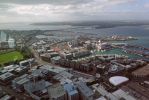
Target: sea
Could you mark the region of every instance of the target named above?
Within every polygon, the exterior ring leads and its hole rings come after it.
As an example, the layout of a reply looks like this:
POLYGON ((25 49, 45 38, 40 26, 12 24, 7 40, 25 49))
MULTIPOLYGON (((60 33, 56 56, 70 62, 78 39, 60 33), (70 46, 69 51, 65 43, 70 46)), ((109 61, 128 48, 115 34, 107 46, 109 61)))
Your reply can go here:
POLYGON ((33 25, 26 23, 6 23, 8 24, 4 23, 6 24, 0 24, 0 30, 51 30, 66 31, 83 34, 93 34, 104 37, 105 36, 119 35, 128 36, 132 36, 137 38, 138 40, 127 41, 127 43, 135 45, 145 46, 143 47, 149 48, 149 25, 145 25, 131 26, 118 26, 110 28, 95 28, 92 26, 85 26, 81 27, 79 26, 63 25, 33 25))

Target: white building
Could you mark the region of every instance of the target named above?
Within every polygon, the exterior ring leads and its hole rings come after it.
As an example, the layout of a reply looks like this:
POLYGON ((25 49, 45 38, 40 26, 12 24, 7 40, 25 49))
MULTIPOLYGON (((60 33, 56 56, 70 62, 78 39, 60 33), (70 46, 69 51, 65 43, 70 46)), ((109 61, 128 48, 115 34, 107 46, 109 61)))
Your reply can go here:
POLYGON ((115 86, 117 86, 128 81, 129 79, 127 77, 119 76, 114 76, 110 78, 109 81, 109 82, 115 86))
POLYGON ((9 48, 14 48, 16 46, 15 41, 13 38, 9 38, 8 41, 9 48))

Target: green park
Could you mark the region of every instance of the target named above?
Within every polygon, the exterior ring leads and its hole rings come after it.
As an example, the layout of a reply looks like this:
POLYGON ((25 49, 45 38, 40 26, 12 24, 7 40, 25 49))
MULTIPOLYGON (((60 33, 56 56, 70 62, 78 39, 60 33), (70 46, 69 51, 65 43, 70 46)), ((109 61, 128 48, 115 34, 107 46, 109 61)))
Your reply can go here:
POLYGON ((22 60, 23 59, 23 55, 18 51, 11 51, 13 52, 9 52, 0 54, 0 64, 2 65, 6 63, 13 62, 18 60, 22 60))

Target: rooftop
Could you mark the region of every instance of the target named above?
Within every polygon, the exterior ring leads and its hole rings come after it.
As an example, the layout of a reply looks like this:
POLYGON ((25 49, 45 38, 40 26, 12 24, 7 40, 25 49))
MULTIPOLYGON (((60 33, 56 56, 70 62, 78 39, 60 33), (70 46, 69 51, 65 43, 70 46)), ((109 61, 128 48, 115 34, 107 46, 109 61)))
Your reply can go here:
POLYGON ((49 71, 57 74, 61 72, 67 70, 64 68, 60 67, 56 66, 56 67, 48 65, 43 65, 43 66, 39 68, 44 69, 49 70, 49 71))
POLYGON ((6 70, 14 69, 19 67, 19 65, 10 65, 3 68, 6 70))
POLYGON ((34 58, 30 58, 32 59, 29 59, 21 61, 19 62, 22 63, 30 62, 34 61, 34 58))
POLYGON ((28 74, 25 74, 21 76, 14 79, 13 82, 15 82, 20 85, 25 83, 29 81, 28 76, 27 78, 28 74))
POLYGON ((48 92, 51 98, 57 98, 63 96, 65 93, 65 91, 62 85, 58 84, 54 85, 52 85, 52 86, 48 88, 48 92))
POLYGON ((31 74, 31 75, 35 77, 40 77, 38 76, 43 77, 45 76, 43 75, 46 75, 49 71, 45 69, 35 69, 37 70, 33 70, 31 74))
POLYGON ((6 73, 5 73, 1 75, 0 76, 1 81, 2 80, 6 80, 6 79, 11 77, 14 76, 12 73, 8 72, 6 73))
POLYGON ((149 76, 149 64, 145 66, 136 70, 132 72, 133 75, 142 76, 149 76))
POLYGON ((109 79, 110 83, 114 85, 115 86, 116 86, 128 81, 129 79, 125 77, 121 76, 114 76, 109 79))
POLYGON ((102 96, 99 98, 95 100, 108 100, 104 97, 102 96))
POLYGON ((10 100, 11 98, 11 96, 10 95, 6 95, 1 98, 0 99, 1 100, 10 100))
POLYGON ((77 91, 75 86, 71 84, 64 84, 64 89, 67 91, 69 95, 73 95, 78 93, 78 91, 77 91))
POLYGON ((68 71, 63 71, 58 74, 54 76, 54 78, 60 80, 58 79, 65 78, 69 78, 69 79, 73 77, 73 75, 72 74, 67 72, 68 71))
POLYGON ((60 60, 62 58, 59 56, 55 56, 57 57, 52 57, 51 60, 60 60))
POLYGON ((49 87, 51 84, 52 86, 52 84, 44 80, 40 80, 42 81, 34 82, 29 82, 26 84, 24 84, 24 89, 28 92, 30 93, 33 92, 44 90, 44 89, 49 87))
POLYGON ((84 96, 89 97, 93 95, 94 94, 93 91, 83 82, 81 81, 77 83, 77 86, 78 88, 84 96))
POLYGON ((117 90, 111 94, 115 95, 117 98, 120 98, 118 99, 123 98, 126 100, 137 100, 135 98, 124 91, 120 89, 118 90, 117 90))
MULTIPOLYGON (((149 98, 149 89, 148 88, 143 86, 136 82, 129 82, 131 83, 127 84, 127 87, 132 90, 136 92, 142 96, 139 97, 145 96, 143 97, 149 98)), ((140 98, 139 98, 139 100, 144 100, 140 98)))

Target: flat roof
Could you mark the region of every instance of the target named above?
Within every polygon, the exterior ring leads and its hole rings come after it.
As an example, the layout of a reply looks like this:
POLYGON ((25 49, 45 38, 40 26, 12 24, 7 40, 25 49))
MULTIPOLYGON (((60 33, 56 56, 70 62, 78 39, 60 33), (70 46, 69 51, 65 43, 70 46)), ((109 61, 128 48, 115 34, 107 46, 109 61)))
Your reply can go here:
POLYGON ((55 66, 56 67, 49 65, 43 65, 43 66, 39 68, 44 69, 51 71, 49 72, 59 73, 63 71, 66 71, 66 69, 61 67, 55 66))
POLYGON ((13 82, 16 82, 17 84, 21 84, 20 85, 25 83, 29 81, 28 76, 27 78, 28 74, 25 74, 21 76, 14 79, 13 82))
POLYGON ((6 95, 1 98, 0 99, 1 100, 8 100, 12 97, 10 95, 6 95))
POLYGON ((58 74, 54 76, 54 80, 55 79, 68 78, 69 78, 69 79, 73 77, 74 76, 70 73, 66 71, 63 71, 58 74))
POLYGON ((39 80, 41 81, 33 82, 29 82, 25 84, 24 85, 24 89, 28 92, 30 93, 31 92, 41 91, 45 89, 46 88, 47 88, 51 85, 53 85, 47 81, 43 80, 39 80))
POLYGON ((25 74, 21 76, 15 78, 14 81, 17 81, 28 76, 28 74, 25 74))
POLYGON ((142 76, 148 76, 149 74, 149 64, 136 70, 132 72, 133 75, 142 76))
POLYGON ((120 98, 124 98, 126 100, 136 100, 136 98, 135 98, 124 91, 120 89, 115 91, 112 93, 112 94, 116 96, 116 97, 120 99, 120 98))
POLYGON ((27 67, 18 67, 20 68, 16 68, 15 71, 17 72, 21 72, 23 70, 27 69, 27 67))
POLYGON ((20 67, 18 66, 20 65, 8 65, 10 66, 5 66, 4 69, 5 70, 9 71, 13 70, 20 67))
POLYGON ((71 84, 64 84, 64 89, 67 91, 69 95, 73 95, 78 93, 78 91, 77 91, 75 86, 71 84))
POLYGON ((44 69, 35 69, 37 70, 33 70, 31 74, 33 76, 42 76, 47 73, 48 73, 48 70, 44 69))
POLYGON ((97 100, 108 100, 104 97, 102 96, 96 99, 97 100))
POLYGON ((17 83, 21 85, 22 84, 26 83, 30 81, 28 78, 24 78, 20 80, 17 82, 17 83))
POLYGON ((25 60, 19 62, 22 63, 31 62, 35 59, 33 58, 32 58, 25 60))
POLYGON ((84 96, 89 97, 93 95, 94 93, 93 92, 84 82, 80 81, 77 83, 78 90, 79 89, 84 96))
POLYGON ((51 98, 57 98, 63 96, 65 93, 64 87, 62 85, 58 84, 54 85, 53 85, 48 88, 48 91, 51 98))
POLYGON ((1 75, 0 74, 0 79, 3 80, 4 80, 13 76, 14 76, 12 73, 8 72, 6 73, 5 73, 1 75))
POLYGON ((143 96, 147 98, 149 98, 149 88, 147 88, 143 86, 142 86, 136 82, 129 82, 131 83, 127 84, 127 87, 132 90, 143 96))
POLYGON ((55 56, 57 57, 53 57, 50 59, 55 60, 60 60, 61 57, 59 56, 55 56))

